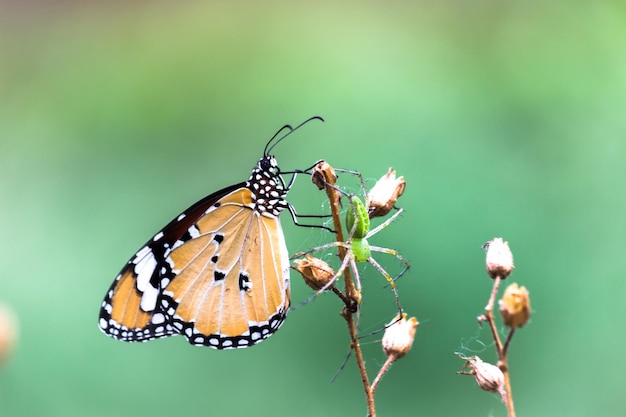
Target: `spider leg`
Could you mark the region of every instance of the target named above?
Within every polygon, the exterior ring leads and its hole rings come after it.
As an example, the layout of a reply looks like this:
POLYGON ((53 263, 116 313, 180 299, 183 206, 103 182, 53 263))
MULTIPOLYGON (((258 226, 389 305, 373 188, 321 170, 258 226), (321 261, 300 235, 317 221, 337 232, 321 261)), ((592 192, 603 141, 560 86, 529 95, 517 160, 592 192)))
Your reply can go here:
POLYGON ((410 265, 406 259, 400 255, 397 251, 392 249, 374 246, 370 246, 370 250, 374 252, 383 253, 391 255, 395 257, 402 262, 403 266, 403 270, 397 275, 393 279, 394 282, 398 280, 401 277, 410 269, 410 265))
POLYGON ((361 293, 362 295, 361 288, 361 284, 360 277, 356 263, 356 260, 351 251, 350 252, 351 256, 350 257, 350 264, 353 274, 355 284, 356 296, 356 300, 352 299, 355 303, 356 311, 356 316, 355 325, 358 330, 359 327, 360 315, 361 293))
POLYGON ((335 169, 336 172, 340 172, 345 173, 352 175, 357 176, 359 180, 362 193, 363 196, 367 196, 367 192, 363 178, 362 174, 358 171, 354 171, 345 169, 335 169))
POLYGON ((331 383, 335 381, 339 375, 343 370, 347 364, 348 361, 351 356, 353 349, 351 346, 350 348, 338 370, 337 370, 335 374, 331 379, 331 383))
POLYGON ((384 277, 389 283, 394 294, 395 300, 398 307, 400 316, 402 316, 403 312, 400 302, 398 294, 396 288, 396 283, 381 265, 372 257, 368 258, 368 262, 376 268, 384 277))
MULTIPOLYGON (((389 323, 386 324, 382 327, 369 333, 362 335, 359 336, 359 339, 364 339, 373 336, 382 332, 393 325, 399 321, 404 317, 402 316, 397 316, 394 320, 389 323)), ((406 315, 406 312, 402 314, 406 315)))
POLYGON ((355 257, 353 256, 351 250, 350 253, 350 259, 350 265, 352 270, 354 274, 355 288, 359 294, 360 296, 361 290, 361 284, 355 257))
POLYGON ((302 251, 295 254, 290 257, 290 260, 300 258, 308 254, 330 248, 335 247, 346 247, 347 249, 347 245, 343 242, 333 242, 326 244, 315 247, 306 251, 302 251))
POLYGON ((403 208, 400 208, 390 217, 384 222, 375 228, 369 231, 369 232, 366 237, 368 238, 376 234, 385 228, 399 216, 404 210, 403 208))

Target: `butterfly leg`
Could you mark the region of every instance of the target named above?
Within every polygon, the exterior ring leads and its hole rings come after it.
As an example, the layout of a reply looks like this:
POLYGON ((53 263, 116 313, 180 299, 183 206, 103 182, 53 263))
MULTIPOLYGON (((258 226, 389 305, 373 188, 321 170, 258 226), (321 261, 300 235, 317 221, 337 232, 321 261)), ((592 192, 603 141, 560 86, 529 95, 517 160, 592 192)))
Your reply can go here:
POLYGON ((286 207, 288 207, 289 212, 295 225, 301 227, 305 227, 320 228, 328 231, 335 234, 335 230, 323 225, 316 225, 302 224, 298 222, 298 218, 323 218, 330 217, 327 215, 300 215, 296 212, 294 207, 290 204, 286 207))

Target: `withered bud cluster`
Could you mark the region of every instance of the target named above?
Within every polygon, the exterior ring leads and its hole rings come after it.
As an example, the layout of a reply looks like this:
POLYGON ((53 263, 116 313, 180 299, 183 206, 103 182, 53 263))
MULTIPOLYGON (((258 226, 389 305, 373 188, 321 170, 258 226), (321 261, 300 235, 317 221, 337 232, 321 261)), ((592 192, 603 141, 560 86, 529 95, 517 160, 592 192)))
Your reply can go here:
POLYGON ((396 172, 393 168, 389 168, 388 172, 378 180, 376 184, 372 188, 367 195, 366 204, 370 218, 385 216, 394 206, 397 200, 403 193, 406 186, 406 183, 403 176, 396 178, 396 172))
POLYGON ((335 278, 335 272, 331 266, 323 260, 314 257, 308 254, 307 253, 305 259, 299 259, 294 261, 294 269, 302 275, 306 284, 312 289, 317 291, 327 286, 331 280, 335 278))
POLYGON ((497 366, 483 361, 477 356, 466 357, 459 355, 460 358, 466 361, 461 371, 457 372, 459 374, 468 375, 472 375, 475 379, 479 387, 484 390, 490 392, 495 392, 499 393, 503 402, 506 402, 505 378, 503 373, 497 366))
POLYGON ((486 269, 489 276, 494 279, 498 277, 503 280, 507 278, 514 269, 513 258, 508 242, 504 242, 502 238, 495 238, 482 246, 487 250, 486 258, 486 269))
POLYGON ((530 317, 531 313, 529 294, 528 290, 523 286, 519 287, 517 283, 513 283, 507 287, 503 295, 502 299, 499 300, 499 309, 505 325, 511 328, 516 328, 521 327, 527 323, 530 317))
POLYGON ((384 351, 387 356, 394 356, 394 360, 399 359, 406 355, 411 348, 415 337, 416 329, 418 327, 419 323, 414 316, 407 320, 407 314, 403 312, 402 317, 398 315, 391 321, 385 331, 382 341, 382 346, 384 351))

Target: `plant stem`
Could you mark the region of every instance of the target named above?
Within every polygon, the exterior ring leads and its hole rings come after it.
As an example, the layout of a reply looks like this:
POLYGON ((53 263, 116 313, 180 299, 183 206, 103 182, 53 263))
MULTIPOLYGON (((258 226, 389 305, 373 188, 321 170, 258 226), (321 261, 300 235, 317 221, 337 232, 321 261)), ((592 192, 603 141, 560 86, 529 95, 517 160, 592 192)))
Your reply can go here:
POLYGON ((371 386, 371 390, 373 394, 375 391, 384 374, 388 371, 392 363, 396 360, 396 356, 394 355, 388 355, 387 359, 381 368, 378 374, 374 380, 371 386))
POLYGON ((485 314, 483 317, 488 323, 492 333, 496 346, 498 357, 498 366, 504 375, 506 396, 505 400, 508 414, 508 417, 515 417, 515 413, 508 365, 507 355, 508 347, 514 333, 514 329, 512 329, 507 337, 505 344, 503 345, 498 333, 493 314, 493 309, 501 280, 499 276, 495 278, 491 294, 488 302, 485 308, 485 314))
POLYGON ((498 365, 501 371, 503 372, 505 380, 506 399, 506 403, 508 415, 508 417, 515 417, 515 411, 514 406, 511 386, 510 379, 510 374, 508 370, 508 365, 506 356, 505 356, 499 360, 498 365))
POLYGON ((496 346, 498 357, 500 357, 502 352, 502 343, 499 336, 493 315, 493 308, 501 280, 499 276, 495 278, 491 294, 488 302, 485 308, 485 313, 484 318, 488 323, 494 339, 496 346))
POLYGON ((506 357, 507 355, 509 345, 512 338, 515 332, 515 328, 512 328, 509 333, 502 349, 502 356, 506 357))
MULTIPOLYGON (((351 347, 354 352, 365 394, 368 412, 368 417, 375 417, 376 415, 373 389, 371 388, 358 338, 358 330, 356 329, 352 305, 346 304, 342 315, 346 321, 348 328, 351 341, 351 347)), ((325 186, 325 190, 330 203, 333 222, 333 226, 336 232, 336 238, 338 242, 344 242, 343 226, 341 222, 340 213, 340 193, 334 187, 334 182, 329 182, 330 178, 326 176, 325 186)), ((344 289, 347 300, 353 301, 358 299, 349 267, 344 272, 344 289)), ((340 245, 337 250, 342 263, 347 254, 347 250, 340 245)))
POLYGON ((357 334, 357 330, 354 321, 354 317, 352 311, 346 307, 344 310, 345 314, 344 316, 349 330, 351 341, 351 348, 353 349, 364 389, 368 411, 368 417, 376 417, 374 396, 374 392, 370 385, 365 365, 357 334))

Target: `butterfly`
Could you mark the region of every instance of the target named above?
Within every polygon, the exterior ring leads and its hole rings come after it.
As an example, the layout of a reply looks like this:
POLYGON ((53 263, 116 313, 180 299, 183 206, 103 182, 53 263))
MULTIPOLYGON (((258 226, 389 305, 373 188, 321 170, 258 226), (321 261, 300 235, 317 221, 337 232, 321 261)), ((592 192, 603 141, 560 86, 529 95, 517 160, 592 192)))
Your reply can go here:
POLYGON ((275 157, 269 154, 274 146, 305 123, 315 119, 323 121, 322 117, 314 116, 295 128, 285 124, 268 142, 261 157, 246 182, 229 186, 202 199, 184 211, 153 236, 127 263, 114 280, 102 303, 99 318, 99 327, 107 335, 125 342, 141 342, 174 335, 183 335, 189 343, 219 349, 243 348, 259 343, 275 333, 284 321, 290 304, 289 256, 279 218, 280 213, 287 209, 295 220, 296 213, 285 199, 295 177, 286 185, 275 157), (275 140, 286 129, 286 134, 275 140))

